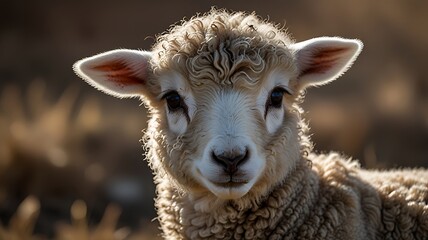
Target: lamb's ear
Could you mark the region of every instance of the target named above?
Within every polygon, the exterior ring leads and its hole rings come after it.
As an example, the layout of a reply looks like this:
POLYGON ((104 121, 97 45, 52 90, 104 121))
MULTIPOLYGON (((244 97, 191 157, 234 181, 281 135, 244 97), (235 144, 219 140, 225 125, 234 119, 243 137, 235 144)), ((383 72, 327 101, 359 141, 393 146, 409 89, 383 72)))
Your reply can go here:
POLYGON ((299 73, 297 83, 303 88, 311 86, 316 86, 326 84, 334 80, 344 73, 353 63, 361 51, 363 46, 362 42, 358 40, 345 39, 337 37, 322 37, 316 38, 294 44, 290 47, 294 50, 296 56, 299 73))
POLYGON ((151 58, 151 52, 132 50, 121 49, 110 51, 80 60, 73 65, 73 68, 77 75, 96 88, 108 94, 118 97, 136 97, 140 96, 144 93, 150 67, 149 66, 149 62, 151 58))

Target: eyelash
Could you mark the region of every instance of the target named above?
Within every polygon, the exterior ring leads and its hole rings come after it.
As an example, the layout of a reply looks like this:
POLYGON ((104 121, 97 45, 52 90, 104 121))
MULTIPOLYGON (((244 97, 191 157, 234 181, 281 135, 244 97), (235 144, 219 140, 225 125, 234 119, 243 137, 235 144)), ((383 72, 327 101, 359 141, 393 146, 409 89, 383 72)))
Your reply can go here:
POLYGON ((169 110, 172 112, 179 111, 177 110, 184 109, 185 105, 185 104, 182 97, 181 96, 178 92, 173 90, 166 93, 162 96, 162 99, 165 99, 166 102, 169 110))
POLYGON ((188 114, 188 108, 184 100, 184 99, 177 91, 173 90, 171 91, 169 91, 162 96, 161 99, 166 101, 167 106, 170 113, 175 113, 179 111, 182 111, 186 118, 188 122, 190 122, 190 118, 188 114), (171 102, 173 101, 179 101, 177 102, 171 102))
POLYGON ((282 106, 283 98, 284 94, 292 95, 292 93, 287 89, 283 87, 274 87, 268 96, 267 101, 266 99, 265 114, 265 118, 269 110, 269 108, 273 107, 274 108, 279 108, 282 106), (274 93, 276 93, 280 95, 273 96, 274 93), (274 97, 278 98, 280 99, 271 99, 274 97))

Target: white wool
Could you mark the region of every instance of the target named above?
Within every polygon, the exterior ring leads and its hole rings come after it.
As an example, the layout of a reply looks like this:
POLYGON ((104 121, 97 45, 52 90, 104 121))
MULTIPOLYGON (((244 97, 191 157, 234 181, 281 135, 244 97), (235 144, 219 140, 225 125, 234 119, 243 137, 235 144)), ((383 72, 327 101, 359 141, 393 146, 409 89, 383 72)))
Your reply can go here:
POLYGON ((81 60, 74 65, 76 73, 99 90, 118 97, 140 97, 149 109, 151 118, 144 139, 147 160, 153 170, 158 195, 155 203, 163 235, 166 239, 425 239, 428 235, 428 170, 411 170, 374 172, 361 169, 357 162, 335 153, 320 155, 313 153, 305 122, 301 117, 302 110, 299 106, 305 88, 330 83, 347 71, 360 53, 363 45, 361 41, 336 37, 322 37, 294 43, 282 29, 251 14, 233 13, 214 9, 175 26, 159 37, 151 51, 115 50, 81 60))

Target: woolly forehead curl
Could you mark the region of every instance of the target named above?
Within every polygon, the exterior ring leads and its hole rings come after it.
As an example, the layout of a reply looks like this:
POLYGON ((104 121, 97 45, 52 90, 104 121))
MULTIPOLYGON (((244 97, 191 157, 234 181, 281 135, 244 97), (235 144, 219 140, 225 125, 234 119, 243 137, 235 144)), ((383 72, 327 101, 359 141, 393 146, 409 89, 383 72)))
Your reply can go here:
POLYGON ((229 13, 223 10, 212 9, 211 11, 203 15, 196 16, 188 21, 182 21, 181 25, 175 25, 169 31, 157 37, 157 43, 153 46, 154 58, 152 62, 155 73, 170 69, 176 69, 184 76, 189 79, 191 84, 195 87, 203 85, 208 81, 226 85, 233 84, 239 80, 245 80, 247 87, 256 84, 260 79, 264 72, 273 67, 281 66, 286 69, 292 67, 292 55, 288 47, 292 42, 285 31, 272 24, 261 19, 254 14, 247 14, 243 12, 229 13))

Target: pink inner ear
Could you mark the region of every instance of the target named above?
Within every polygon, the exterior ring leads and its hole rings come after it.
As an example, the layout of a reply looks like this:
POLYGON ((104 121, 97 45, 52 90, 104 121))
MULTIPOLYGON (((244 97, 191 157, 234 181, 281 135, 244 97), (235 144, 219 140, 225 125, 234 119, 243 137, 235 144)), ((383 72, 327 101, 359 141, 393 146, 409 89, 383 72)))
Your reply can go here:
POLYGON ((312 54, 308 60, 307 66, 303 69, 302 70, 301 75, 317 73, 324 73, 331 69, 337 62, 337 60, 341 58, 342 53, 346 51, 348 49, 346 48, 320 48, 322 49, 315 50, 312 54))
POLYGON ((105 72, 110 81, 111 81, 121 86, 136 85, 144 84, 145 82, 143 78, 136 76, 135 72, 129 67, 124 63, 120 61, 111 61, 102 65, 94 66, 93 69, 98 71, 105 72))

